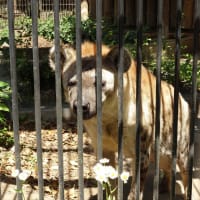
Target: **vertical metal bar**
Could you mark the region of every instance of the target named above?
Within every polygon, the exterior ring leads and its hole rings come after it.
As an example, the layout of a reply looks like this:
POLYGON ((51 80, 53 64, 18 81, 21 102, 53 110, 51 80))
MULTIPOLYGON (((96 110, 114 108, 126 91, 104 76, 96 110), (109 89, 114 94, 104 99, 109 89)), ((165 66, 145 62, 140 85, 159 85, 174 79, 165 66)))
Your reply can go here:
POLYGON ((41 0, 39 0, 39 4, 38 13, 38 18, 42 17, 41 16, 42 10, 43 12, 42 8, 42 4, 43 4, 45 3, 41 0))
POLYGON ((64 200, 64 179, 63 160, 63 148, 62 141, 63 143, 62 130, 62 101, 61 82, 61 75, 60 56, 60 40, 59 21, 59 1, 55 0, 54 1, 54 22, 55 42, 55 61, 56 67, 55 71, 56 85, 56 107, 57 127, 57 131, 58 145, 58 149, 59 169, 59 193, 60 197, 58 197, 62 200, 64 200))
POLYGON ((81 2, 80 0, 76 0, 76 59, 76 66, 77 76, 78 84, 77 82, 78 87, 78 91, 77 112, 77 121, 78 141, 78 153, 79 173, 79 198, 80 200, 84 200, 84 188, 83 169, 83 125, 82 112, 83 114, 82 107, 82 72, 81 49, 81 2))
POLYGON ((42 155, 42 146, 41 127, 41 118, 40 99, 40 81, 39 62, 38 42, 38 28, 37 30, 38 22, 38 1, 34 0, 31 1, 32 15, 32 21, 33 49, 33 64, 34 84, 34 89, 35 109, 35 124, 37 140, 37 155, 38 173, 38 177, 39 195, 39 199, 42 200, 44 197, 44 191, 43 186, 44 188, 43 174, 42 155))
MULTIPOLYGON (((118 105, 118 173, 121 174, 123 170, 123 77, 124 65, 123 67, 124 59, 124 42, 123 38, 124 26, 123 28, 124 22, 124 2, 123 0, 119 0, 118 2, 119 14, 118 24, 119 32, 119 59, 118 78, 118 100, 119 98, 118 105)), ((118 199, 121 200, 123 199, 123 183, 121 179, 119 177, 118 180, 118 199)))
POLYGON ((172 156, 172 160, 171 179, 171 189, 170 198, 171 200, 175 199, 175 194, 176 174, 176 170, 177 150, 177 141, 178 121, 178 108, 179 88, 179 77, 180 61, 181 33, 181 26, 182 6, 182 0, 178 0, 177 2, 176 19, 176 40, 175 59, 175 71, 174 90, 174 94, 173 121, 173 131, 172 156))
MULTIPOLYGON (((97 100, 97 142, 97 158, 98 160, 102 158, 102 30, 101 26, 102 16, 102 0, 96 0, 96 18, 97 22, 96 29, 96 40, 97 52, 96 59, 97 63, 96 70, 96 80, 97 84, 96 88, 97 100)), ((103 200, 103 191, 102 186, 98 181, 98 200, 103 200)))
MULTIPOLYGON (((15 154, 15 161, 16 169, 22 170, 21 169, 20 151, 20 147, 19 128, 19 118, 18 103, 17 84, 16 62, 16 54, 15 43, 14 24, 14 4, 13 0, 8 0, 8 16, 9 36, 9 41, 10 49, 9 47, 10 59, 10 68, 11 78, 12 98, 12 108, 13 128, 14 134, 15 154)), ((17 190, 19 191, 23 188, 22 187, 21 183, 18 177, 16 179, 17 190)), ((18 200, 22 200, 22 195, 21 193, 17 193, 18 200)))
POLYGON ((136 199, 139 200, 140 198, 140 171, 141 157, 140 148, 141 140, 140 135, 141 111, 141 72, 142 52, 142 37, 143 17, 143 0, 137 0, 137 7, 136 5, 137 13, 137 56, 136 54, 137 59, 137 63, 136 80, 136 174, 136 199))
POLYGON ((159 198, 159 171, 160 151, 160 101, 161 81, 161 77, 160 79, 161 73, 161 67, 162 47, 162 43, 163 23, 163 0, 159 0, 161 1, 158 1, 158 5, 157 28, 157 34, 158 32, 157 39, 157 64, 156 83, 156 114, 155 137, 155 165, 154 184, 154 189, 153 198, 154 200, 158 200, 159 198))
POLYGON ((193 56, 193 62, 192 81, 192 95, 191 93, 192 98, 191 111, 190 130, 190 140, 189 159, 189 178, 187 195, 187 199, 190 200, 192 199, 192 183, 193 169, 194 149, 194 134, 196 118, 197 108, 197 71, 198 63, 200 52, 199 42, 200 26, 200 0, 195 0, 195 4, 194 21, 194 40, 193 49, 194 47, 193 56))

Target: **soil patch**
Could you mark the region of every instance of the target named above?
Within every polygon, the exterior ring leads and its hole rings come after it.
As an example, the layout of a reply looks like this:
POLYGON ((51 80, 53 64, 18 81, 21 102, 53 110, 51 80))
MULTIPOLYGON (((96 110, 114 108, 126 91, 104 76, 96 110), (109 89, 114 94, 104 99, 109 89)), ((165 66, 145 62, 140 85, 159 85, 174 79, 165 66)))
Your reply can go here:
MULTIPOLYGON (((58 146, 57 133, 56 126, 51 123, 46 123, 42 128, 41 135, 42 133, 43 170, 45 199, 59 199, 58 188, 59 188, 58 181, 59 173, 58 150, 58 146)), ((25 122, 20 129, 19 135, 20 139, 21 153, 20 152, 21 160, 22 170, 27 170, 31 171, 31 176, 26 182, 23 187, 23 191, 25 195, 26 199, 33 199, 38 199, 38 177, 37 154, 37 150, 36 133, 34 130, 34 123, 30 122, 25 122), (30 198, 30 194, 34 195, 30 198)), ((63 142, 62 141, 63 147, 64 175, 63 176, 64 178, 65 194, 66 199, 78 199, 78 151, 77 147, 78 137, 75 128, 65 126, 62 132, 63 142)), ((10 176, 15 168, 15 164, 14 147, 9 150, 1 148, 0 161, 0 170, 2 187, 1 190, 4 194, 2 199, 8 199, 10 194, 16 195, 15 177, 10 176), (12 189, 6 188, 6 184, 9 185, 13 185, 12 189)), ((90 143, 90 140, 84 132, 83 136, 84 146, 83 145, 84 169, 84 187, 86 191, 86 199, 88 199, 96 193, 96 182, 93 178, 92 166, 94 166, 96 162, 90 143)))

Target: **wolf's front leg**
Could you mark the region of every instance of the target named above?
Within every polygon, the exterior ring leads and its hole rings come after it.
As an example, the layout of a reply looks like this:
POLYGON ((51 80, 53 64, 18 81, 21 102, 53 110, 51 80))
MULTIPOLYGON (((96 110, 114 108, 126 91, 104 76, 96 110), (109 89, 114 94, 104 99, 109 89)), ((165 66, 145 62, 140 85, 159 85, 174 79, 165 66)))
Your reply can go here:
MULTIPOLYGON (((148 169, 150 160, 149 159, 149 153, 147 153, 149 151, 144 152, 146 153, 143 152, 141 153, 141 157, 140 174, 140 200, 144 199, 143 198, 143 193, 144 185, 147 174, 148 169)), ((133 176, 132 177, 132 183, 130 193, 128 197, 128 200, 135 200, 136 198, 136 177, 137 175, 135 173, 135 162, 133 162, 132 165, 133 165, 132 168, 132 172, 133 176)))

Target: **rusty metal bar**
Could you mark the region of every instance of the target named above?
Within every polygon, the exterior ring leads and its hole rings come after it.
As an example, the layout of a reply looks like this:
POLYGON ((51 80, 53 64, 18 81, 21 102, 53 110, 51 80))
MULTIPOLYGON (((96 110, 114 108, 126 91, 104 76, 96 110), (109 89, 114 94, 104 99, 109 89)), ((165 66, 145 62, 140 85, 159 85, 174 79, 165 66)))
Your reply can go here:
POLYGON ((180 64, 181 44, 181 29, 182 9, 182 1, 180 0, 177 1, 176 20, 176 40, 175 59, 175 71, 174 90, 174 94, 173 121, 173 134, 172 153, 172 160, 171 177, 171 181, 170 198, 171 200, 175 199, 175 192, 176 176, 176 172, 177 152, 177 141, 178 121, 178 110, 179 86, 179 76, 180 64))
MULTIPOLYGON (((14 24, 14 4, 13 0, 9 0, 7 1, 8 9, 8 16, 9 36, 9 41, 10 65, 11 84, 12 94, 12 109, 13 129, 14 135, 15 155, 15 159, 16 169, 21 170, 20 148, 19 126, 19 115, 18 102, 17 83, 16 63, 16 54, 15 43, 14 24)), ((19 191, 22 189, 22 185, 18 177, 16 177, 16 181, 17 189, 19 191)), ((22 193, 17 192, 17 196, 18 200, 22 200, 22 193)))
POLYGON ((136 80, 136 148, 136 169, 135 167, 136 173, 135 171, 136 179, 136 199, 139 200, 140 198, 140 170, 141 158, 140 147, 141 141, 140 132, 141 126, 140 128, 141 118, 141 73, 142 53, 142 38, 143 18, 143 0, 137 0, 136 12, 137 14, 137 53, 136 57, 137 61, 136 80))
POLYGON ((77 84, 78 88, 77 107, 77 122, 78 142, 78 154, 79 174, 79 184, 78 182, 79 190, 79 198, 80 200, 84 200, 84 180, 83 173, 84 175, 83 164, 83 125, 82 112, 83 114, 82 107, 82 69, 81 52, 82 54, 81 47, 81 2, 80 0, 76 0, 76 59, 76 66, 77 78, 78 82, 77 84))
POLYGON ((64 173, 63 164, 64 166, 63 159, 63 145, 62 126, 62 101, 61 82, 61 75, 60 56, 60 39, 59 20, 59 1, 55 0, 54 1, 54 21, 55 45, 55 63, 56 67, 55 70, 56 90, 56 108, 57 128, 58 148, 59 172, 59 199, 63 200, 65 199, 64 194, 64 173))
MULTIPOLYGON (((101 26, 102 18, 102 0, 96 0, 96 46, 97 50, 96 61, 97 64, 96 69, 96 91, 97 103, 96 101, 97 107, 97 151, 97 160, 100 160, 102 157, 102 30, 101 26)), ((101 185, 98 181, 98 200, 103 200, 103 192, 102 183, 101 185)))
POLYGON ((33 43, 33 67, 34 81, 34 85, 35 113, 35 122, 37 146, 37 158, 38 170, 38 176, 39 196, 39 200, 45 199, 44 198, 44 184, 43 177, 42 150, 42 146, 41 127, 41 112, 40 105, 41 107, 40 100, 40 79, 39 64, 39 60, 38 41, 38 1, 33 0, 31 1, 32 15, 32 31, 33 39, 32 37, 33 43))
POLYGON ((160 103, 161 83, 161 72, 162 52, 162 44, 163 24, 163 0, 159 0, 161 1, 158 1, 158 5, 157 10, 158 8, 157 17, 157 57, 156 84, 156 116, 155 135, 155 170, 154 179, 153 198, 154 200, 158 200, 159 198, 159 171, 160 151, 160 110, 161 106, 160 103))
POLYGON ((200 0, 195 0, 194 13, 194 30, 193 35, 194 33, 193 54, 193 62, 192 77, 192 81, 191 104, 191 111, 190 130, 190 141, 189 160, 189 177, 187 195, 187 200, 191 200, 192 198, 192 180, 193 172, 194 152, 194 137, 195 127, 197 108, 197 74, 198 62, 200 54, 199 40, 200 28, 200 0))
MULTIPOLYGON (((124 65, 123 67, 124 59, 124 41, 123 37, 124 27, 124 2, 123 0, 119 0, 118 2, 119 14, 118 22, 119 36, 118 38, 119 42, 119 59, 118 78, 118 122, 118 173, 121 174, 123 170, 123 77, 124 65)), ((118 180, 118 199, 121 200, 123 199, 123 183, 121 179, 119 177, 118 180)))

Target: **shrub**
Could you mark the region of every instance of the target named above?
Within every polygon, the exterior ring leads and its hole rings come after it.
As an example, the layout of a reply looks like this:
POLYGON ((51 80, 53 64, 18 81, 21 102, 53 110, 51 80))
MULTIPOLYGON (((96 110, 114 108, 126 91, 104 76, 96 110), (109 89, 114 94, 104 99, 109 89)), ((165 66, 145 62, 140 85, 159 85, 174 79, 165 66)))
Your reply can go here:
POLYGON ((20 30, 19 34, 20 33, 22 37, 29 36, 31 35, 32 31, 32 22, 31 18, 27 17, 21 17, 17 19, 15 23, 15 27, 19 30, 20 30))
POLYGON ((49 40, 53 40, 54 36, 54 22, 53 18, 49 17, 48 20, 40 20, 39 23, 38 30, 38 34, 49 40))
POLYGON ((8 124, 6 118, 5 113, 8 113, 9 111, 9 109, 7 105, 6 106, 6 102, 10 97, 10 89, 9 85, 5 82, 0 81, 0 146, 7 148, 8 148, 14 145, 13 137, 8 134, 7 132, 8 128, 8 124))
POLYGON ((60 22, 60 37, 64 43, 74 44, 75 40, 75 34, 76 36, 75 29, 75 17, 73 16, 65 16, 67 17, 63 17, 60 22))
MULTIPOLYGON (((171 46, 167 44, 167 40, 163 40, 163 51, 161 71, 162 80, 163 79, 171 83, 175 82, 174 81, 174 74, 175 58, 165 52, 172 52, 173 50, 171 46)), ((64 43, 75 44, 76 26, 75 16, 71 15, 60 18, 60 38, 64 43)), ((157 71, 156 70, 156 41, 150 37, 149 37, 144 34, 143 45, 143 61, 145 65, 153 72, 157 71)), ((180 85, 184 87, 186 86, 190 88, 192 80, 192 58, 191 54, 183 54, 181 59, 180 72, 180 85)), ((117 25, 106 20, 102 20, 102 39, 103 43, 112 46, 118 44, 118 29, 117 25)), ((38 24, 38 34, 49 40, 54 40, 54 21, 52 17, 45 20, 40 20, 38 24)), ((85 40, 96 41, 96 21, 90 18, 85 21, 81 22, 82 32, 82 39, 85 40)), ((132 30, 127 30, 124 34, 124 42, 126 47, 128 48, 134 58, 136 55, 136 31, 132 30)), ((23 31, 23 35, 31 35, 31 20, 28 18, 24 18, 22 21, 18 20, 17 23, 23 31)), ((0 44, 8 40, 8 33, 4 29, 0 34, 0 44)), ((197 78, 200 77, 200 70, 198 67, 197 78)), ((200 79, 198 78, 197 83, 199 89, 200 87, 200 79)), ((20 42, 20 37, 23 37, 18 34, 18 42, 20 42)), ((146 31, 144 28, 144 32, 146 31)))
POLYGON ((0 47, 4 42, 8 43, 9 41, 8 28, 3 28, 0 32, 0 47))

